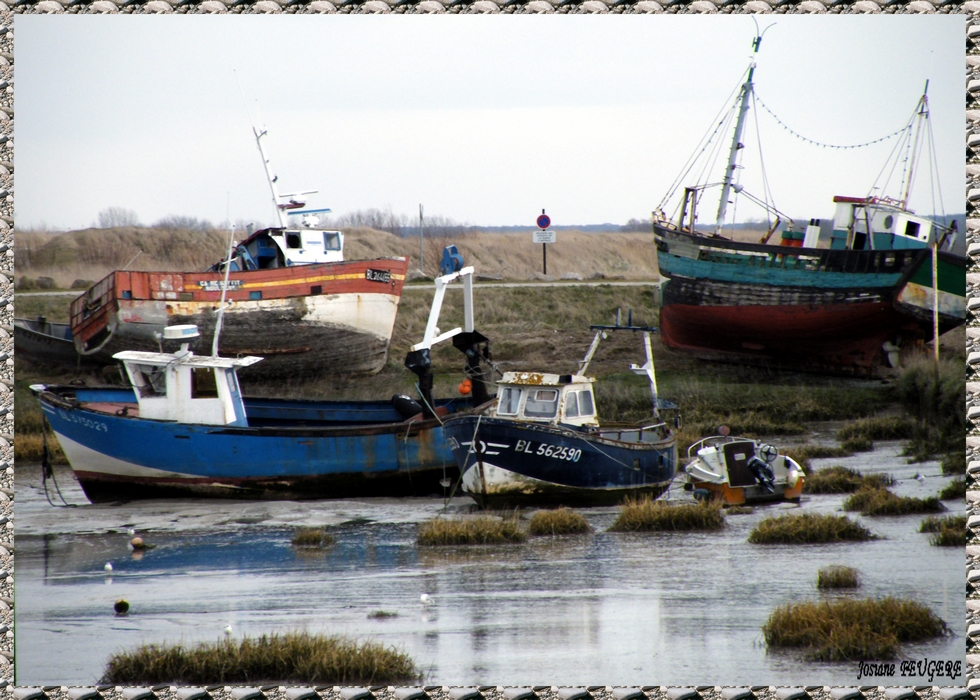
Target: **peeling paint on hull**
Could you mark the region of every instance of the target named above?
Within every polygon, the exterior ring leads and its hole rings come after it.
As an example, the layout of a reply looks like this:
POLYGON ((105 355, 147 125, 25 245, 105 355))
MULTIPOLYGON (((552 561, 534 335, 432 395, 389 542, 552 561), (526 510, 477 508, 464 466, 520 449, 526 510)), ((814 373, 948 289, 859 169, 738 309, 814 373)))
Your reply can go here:
MULTIPOLYGON (((408 263, 406 258, 387 258, 375 260, 317 264, 275 269, 230 273, 226 295, 227 307, 222 324, 220 351, 226 354, 255 354, 267 358, 247 372, 243 378, 300 378, 339 373, 375 373, 384 367, 408 263)), ((196 324, 202 335, 196 346, 210 350, 224 279, 221 273, 168 273, 115 271, 72 302, 72 334, 78 353, 110 361, 113 354, 123 350, 158 351, 157 334, 169 325, 196 324)))
MULTIPOLYGON (((148 419, 114 409, 126 404, 136 407, 133 391, 108 387, 47 387, 37 392, 42 409, 86 495, 94 502, 170 497, 201 497, 296 500, 351 497, 447 495, 442 480, 456 481, 458 474, 453 455, 445 443, 439 420, 404 420, 389 401, 319 401, 258 398, 245 400, 250 425, 246 427, 186 424, 148 419)), ((471 407, 467 398, 437 402, 451 413, 471 407)))
POLYGON ((670 430, 651 431, 647 438, 651 441, 629 441, 636 431, 626 431, 621 435, 604 429, 597 435, 561 427, 493 418, 469 415, 448 419, 444 426, 444 433, 462 474, 462 489, 483 507, 513 507, 535 505, 598 506, 620 503, 624 497, 646 494, 657 496, 666 490, 676 474, 677 462, 675 439, 670 430))
MULTIPOLYGON (((926 248, 889 251, 805 249, 743 243, 691 235, 656 225, 659 268, 663 277, 660 331, 665 345, 707 359, 756 359, 796 369, 845 368, 864 372, 887 361, 882 344, 932 338, 931 310, 927 315, 922 308, 931 306, 931 294, 909 280, 925 277, 931 284, 930 253, 926 248)), ((965 268, 961 258, 940 252, 940 333, 964 323, 965 268)))

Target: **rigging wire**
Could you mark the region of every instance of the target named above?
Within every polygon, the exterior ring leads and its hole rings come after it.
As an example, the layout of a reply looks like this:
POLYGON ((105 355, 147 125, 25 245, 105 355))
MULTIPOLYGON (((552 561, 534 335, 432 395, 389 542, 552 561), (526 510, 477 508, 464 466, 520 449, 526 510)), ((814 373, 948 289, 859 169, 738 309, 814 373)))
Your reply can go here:
POLYGON ((661 211, 668 200, 673 196, 680 184, 686 179, 687 175, 717 135, 723 123, 715 123, 721 117, 732 98, 741 88, 747 74, 747 70, 735 88, 727 99, 722 103, 722 107, 709 124, 709 129, 703 136, 687 161, 661 201, 657 208, 661 211), (713 130, 710 124, 716 124, 713 130))
POLYGON ((777 123, 790 133, 800 139, 811 144, 827 148, 840 149, 851 149, 867 147, 887 140, 897 136, 903 133, 907 127, 901 129, 879 138, 863 143, 847 145, 838 145, 821 142, 811 139, 800 134, 787 125, 767 106, 757 94, 753 93, 761 106, 774 118, 777 123))

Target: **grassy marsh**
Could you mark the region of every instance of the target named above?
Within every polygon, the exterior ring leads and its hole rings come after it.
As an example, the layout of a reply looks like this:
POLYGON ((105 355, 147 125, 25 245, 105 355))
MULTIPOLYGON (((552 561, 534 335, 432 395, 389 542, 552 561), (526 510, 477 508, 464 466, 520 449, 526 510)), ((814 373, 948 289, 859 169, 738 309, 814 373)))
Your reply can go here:
POLYGON ((582 515, 567 508, 562 507, 557 509, 536 511, 531 517, 528 528, 528 534, 532 536, 550 536, 587 533, 592 532, 592 528, 582 515))
POLYGON ((866 486, 886 486, 894 483, 894 478, 886 474, 874 474, 867 476, 862 475, 859 471, 841 466, 836 465, 827 468, 812 472, 804 483, 804 491, 813 494, 830 494, 853 493, 866 486))
POLYGON ((818 570, 817 584, 817 588, 822 589, 841 589, 856 588, 860 586, 860 577, 858 571, 854 568, 841 565, 832 565, 818 570))
POLYGON ((437 518, 420 524, 417 539, 417 545, 425 546, 478 545, 516 543, 524 542, 528 536, 522 530, 516 517, 501 518, 490 516, 481 516, 469 518, 437 518))
POLYGON ((940 518, 934 517, 926 517, 920 524, 919 533, 932 533, 930 543, 935 546, 964 547, 966 543, 966 525, 967 519, 965 515, 953 515, 940 518))
POLYGON ((340 685, 410 683, 420 680, 420 672, 409 656, 371 641, 361 643, 344 637, 312 635, 307 633, 289 633, 200 644, 194 647, 159 645, 142 646, 132 652, 119 652, 109 659, 102 682, 112 684, 161 684, 302 683, 318 685, 340 685))
POLYGON ((754 544, 809 544, 850 541, 864 541, 876 538, 868 529, 846 517, 826 514, 804 513, 769 517, 761 521, 750 534, 748 541, 754 544))
POLYGON ((946 510, 937 497, 918 498, 912 497, 898 496, 884 488, 861 488, 847 499, 842 506, 845 511, 860 511, 864 516, 900 515, 942 512, 946 510))
POLYGON ((615 532, 664 531, 718 530, 726 525, 721 505, 712 503, 674 504, 649 498, 630 499, 625 501, 617 518, 609 530, 615 532))
POLYGON ((321 527, 298 527, 291 541, 292 546, 303 547, 320 548, 327 547, 335 543, 335 538, 329 534, 321 527))
POLYGON ((926 607, 916 602, 888 597, 880 600, 874 599, 855 600, 847 599, 819 603, 807 602, 782 606, 773 612, 762 629, 767 645, 771 647, 797 648, 804 651, 806 658, 821 661, 888 660, 898 657, 901 644, 931 639, 950 633, 947 625, 926 607))

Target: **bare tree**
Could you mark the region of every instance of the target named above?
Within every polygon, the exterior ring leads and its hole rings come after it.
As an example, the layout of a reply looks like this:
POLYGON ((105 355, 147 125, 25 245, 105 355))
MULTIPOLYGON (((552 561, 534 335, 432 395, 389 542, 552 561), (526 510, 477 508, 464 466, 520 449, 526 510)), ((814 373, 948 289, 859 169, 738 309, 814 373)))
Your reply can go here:
POLYGON ((174 230, 209 231, 215 228, 209 221, 195 218, 197 217, 171 215, 158 220, 152 227, 157 229, 174 230))
POLYGON ((131 226, 140 226, 137 214, 133 211, 119 207, 110 207, 98 213, 98 227, 104 229, 131 226))

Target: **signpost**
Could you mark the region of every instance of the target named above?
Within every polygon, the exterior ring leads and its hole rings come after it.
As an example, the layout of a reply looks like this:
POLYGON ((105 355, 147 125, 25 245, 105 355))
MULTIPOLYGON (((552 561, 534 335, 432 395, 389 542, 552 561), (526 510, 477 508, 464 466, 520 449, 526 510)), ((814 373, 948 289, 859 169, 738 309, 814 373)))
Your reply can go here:
POLYGON ((542 208, 542 213, 536 220, 537 226, 542 230, 533 232, 533 243, 542 243, 543 259, 543 274, 547 275, 547 262, 546 245, 556 242, 556 232, 547 230, 551 223, 550 217, 546 215, 545 210, 542 208))

